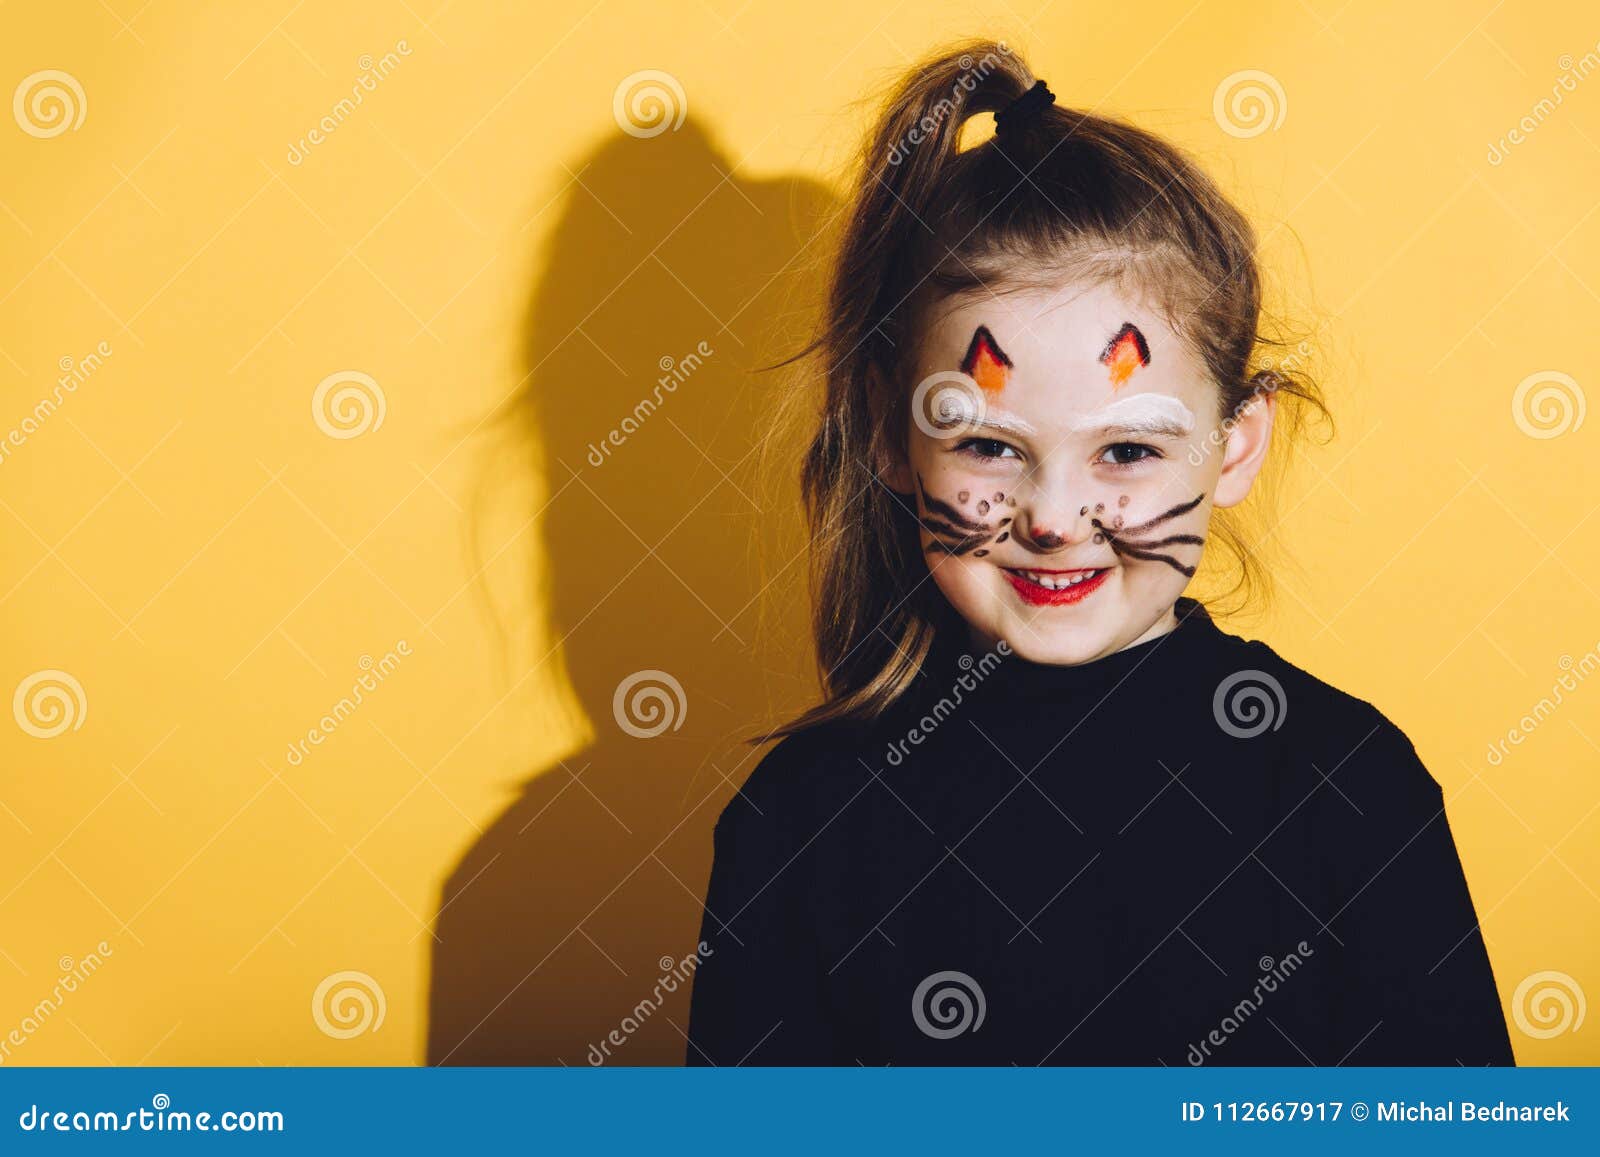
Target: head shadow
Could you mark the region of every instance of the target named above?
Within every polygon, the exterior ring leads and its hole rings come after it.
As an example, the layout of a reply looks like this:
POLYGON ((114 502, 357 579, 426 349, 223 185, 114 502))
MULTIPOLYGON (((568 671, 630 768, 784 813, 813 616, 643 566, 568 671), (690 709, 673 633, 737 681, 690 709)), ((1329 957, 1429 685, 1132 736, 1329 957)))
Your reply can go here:
POLYGON ((756 756, 743 740, 810 692, 803 598, 770 605, 763 589, 803 590, 804 560, 780 558, 763 565, 752 543, 800 537, 797 489, 779 497, 758 491, 754 469, 787 376, 754 372, 804 345, 807 307, 818 291, 816 250, 833 201, 824 188, 804 178, 747 178, 692 118, 677 131, 642 140, 618 133, 574 165, 527 307, 523 348, 524 387, 506 418, 519 444, 516 461, 541 490, 531 562, 554 648, 533 657, 562 667, 593 735, 586 747, 533 773, 443 881, 434 932, 426 1055, 429 1064, 678 1064, 684 1058, 688 981, 662 982, 697 944, 713 823, 756 756))

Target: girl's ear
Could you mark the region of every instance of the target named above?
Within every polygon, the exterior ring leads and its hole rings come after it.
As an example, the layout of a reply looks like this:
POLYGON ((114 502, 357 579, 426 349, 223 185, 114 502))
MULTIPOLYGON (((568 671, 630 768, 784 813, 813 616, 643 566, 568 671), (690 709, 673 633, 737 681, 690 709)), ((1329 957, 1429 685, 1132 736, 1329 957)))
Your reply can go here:
POLYGON ((1275 393, 1267 390, 1256 392, 1226 423, 1229 431, 1221 470, 1212 503, 1217 507, 1229 507, 1244 502, 1266 459, 1275 415, 1275 393))

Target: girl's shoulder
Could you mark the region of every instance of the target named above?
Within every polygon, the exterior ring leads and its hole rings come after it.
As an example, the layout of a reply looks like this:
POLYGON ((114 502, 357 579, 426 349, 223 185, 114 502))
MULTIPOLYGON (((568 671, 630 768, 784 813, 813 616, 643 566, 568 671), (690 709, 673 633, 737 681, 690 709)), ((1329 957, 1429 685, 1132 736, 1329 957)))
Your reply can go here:
POLYGON ((1219 730, 1243 746, 1264 740, 1287 755, 1285 762, 1304 768, 1312 778, 1348 787, 1352 794, 1392 797, 1396 789, 1423 800, 1435 798, 1441 787, 1426 768, 1410 736, 1376 704, 1322 678, 1284 657, 1268 643, 1224 634, 1227 644, 1217 649, 1211 710, 1219 730))
POLYGON ((719 831, 733 826, 758 827, 770 833, 816 830, 817 822, 838 810, 871 780, 871 772, 859 758, 871 725, 847 720, 826 721, 782 738, 760 755, 720 814, 716 825, 719 831))

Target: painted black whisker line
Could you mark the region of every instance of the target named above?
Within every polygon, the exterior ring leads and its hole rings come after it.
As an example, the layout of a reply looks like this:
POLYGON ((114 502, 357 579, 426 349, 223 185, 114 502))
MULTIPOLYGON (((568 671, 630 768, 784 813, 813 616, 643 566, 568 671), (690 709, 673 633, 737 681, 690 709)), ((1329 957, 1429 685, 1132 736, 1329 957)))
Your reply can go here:
POLYGON ((1178 534, 1155 540, 1129 539, 1127 535, 1097 520, 1091 519, 1091 524, 1108 539, 1122 542, 1129 546, 1147 549, 1175 544, 1183 544, 1202 545, 1205 540, 1202 536, 1191 534, 1178 534))
POLYGON ((962 556, 977 551, 980 556, 989 553, 984 547, 994 539, 995 528, 990 524, 969 519, 956 508, 930 495, 918 474, 917 487, 926 512, 917 514, 917 522, 933 539, 923 547, 924 553, 940 552, 948 556, 962 556))
POLYGON ((973 531, 986 531, 991 528, 986 524, 969 519, 954 507, 929 495, 924 489, 922 496, 925 505, 930 511, 951 524, 973 531))
POLYGON ((952 544, 936 538, 929 541, 923 548, 925 553, 940 552, 948 556, 963 556, 976 550, 990 540, 986 537, 978 537, 952 544))
POLYGON ((921 516, 918 523, 931 533, 943 537, 961 540, 975 539, 987 541, 993 528, 986 526, 981 527, 981 532, 969 532, 959 528, 951 526, 941 520, 928 516, 921 516))
POLYGON ((1193 577, 1197 567, 1184 565, 1168 555, 1156 552, 1140 550, 1121 543, 1114 539, 1108 539, 1114 552, 1120 555, 1146 560, 1166 563, 1187 577, 1193 577))
POLYGON ((1195 509, 1204 500, 1204 494, 1198 495, 1192 500, 1173 507, 1162 514, 1136 525, 1123 527, 1119 533, 1125 536, 1140 533, 1174 517, 1184 514, 1195 509))

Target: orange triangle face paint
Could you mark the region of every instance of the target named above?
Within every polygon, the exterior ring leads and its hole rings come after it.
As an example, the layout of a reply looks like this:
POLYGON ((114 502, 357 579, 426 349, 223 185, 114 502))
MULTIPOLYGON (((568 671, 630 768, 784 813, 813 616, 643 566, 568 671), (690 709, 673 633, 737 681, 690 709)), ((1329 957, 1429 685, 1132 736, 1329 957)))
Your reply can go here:
POLYGON ((1149 364, 1150 356, 1148 345, 1144 336, 1133 323, 1124 323, 1108 343, 1098 360, 1108 366, 1113 389, 1125 383, 1136 369, 1149 364))
POLYGON ((972 340, 961 364, 961 370, 973 378, 986 393, 999 392, 1005 385, 1008 373, 1013 363, 1000 347, 986 326, 980 326, 975 330, 972 340))

